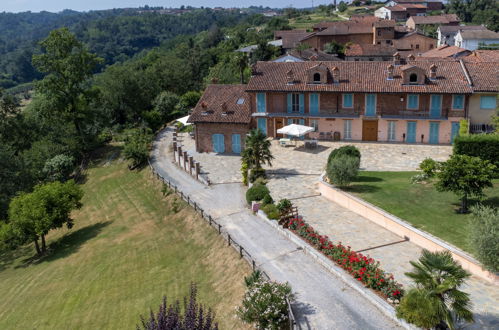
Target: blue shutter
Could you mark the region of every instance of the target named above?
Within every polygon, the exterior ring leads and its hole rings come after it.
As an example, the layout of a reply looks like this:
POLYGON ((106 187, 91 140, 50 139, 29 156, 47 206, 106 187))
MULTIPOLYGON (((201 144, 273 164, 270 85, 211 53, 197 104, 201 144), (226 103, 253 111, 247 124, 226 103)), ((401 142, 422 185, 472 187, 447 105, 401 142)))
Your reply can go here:
POLYGON ((496 107, 496 96, 480 96, 480 109, 495 109, 496 107))
POLYGON ((455 137, 459 134, 460 124, 459 122, 452 122, 451 131, 451 143, 453 144, 455 137))
POLYGON ((439 123, 437 122, 430 122, 429 143, 432 144, 438 144, 439 142, 439 123))
POLYGON ((257 93, 257 112, 266 112, 266 108, 265 95, 264 93, 257 93))
POLYGON ((266 135, 267 135, 267 125, 266 118, 257 118, 257 126, 260 131, 266 135))
POLYGON ((214 134, 212 135, 213 151, 216 153, 224 153, 225 151, 224 135, 222 134, 214 134))
POLYGON ((416 127, 417 123, 415 122, 407 122, 407 131, 406 142, 411 143, 415 143, 416 141, 416 127))
POLYGON ((430 109, 430 118, 440 118, 441 116, 441 103, 442 95, 437 95, 433 94, 432 96, 431 94, 430 109))
POLYGON ((464 95, 460 94, 457 94, 453 95, 453 103, 452 108, 455 109, 464 109, 464 95))
POLYGON ((299 111, 300 113, 304 113, 304 94, 299 94, 299 111))
POLYGON ((353 94, 343 94, 343 107, 347 108, 351 108, 353 105, 353 94))
POLYGON ((414 94, 409 94, 408 97, 408 108, 411 109, 418 109, 418 95, 414 94))
POLYGON ((235 153, 239 154, 241 151, 240 134, 232 134, 232 152, 235 153))
POLYGON ((310 114, 318 115, 319 113, 319 95, 315 93, 313 93, 309 95, 310 99, 310 110, 309 108, 310 114))
POLYGON ((288 93, 287 96, 287 113, 291 113, 292 111, 292 93, 288 93))

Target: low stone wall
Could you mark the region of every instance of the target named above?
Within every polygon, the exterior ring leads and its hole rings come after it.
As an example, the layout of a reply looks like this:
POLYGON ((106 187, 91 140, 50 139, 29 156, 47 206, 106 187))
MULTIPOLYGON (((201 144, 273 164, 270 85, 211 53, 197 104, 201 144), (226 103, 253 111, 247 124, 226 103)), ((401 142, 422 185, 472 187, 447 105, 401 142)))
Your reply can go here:
POLYGON ((408 239, 415 244, 430 251, 436 251, 447 250, 451 252, 454 259, 459 261, 463 268, 467 270, 474 275, 494 284, 499 284, 499 277, 483 268, 479 262, 465 252, 434 236, 415 228, 405 221, 363 200, 334 187, 323 180, 323 175, 319 182, 318 189, 322 196, 358 214, 390 231, 399 236, 408 239))

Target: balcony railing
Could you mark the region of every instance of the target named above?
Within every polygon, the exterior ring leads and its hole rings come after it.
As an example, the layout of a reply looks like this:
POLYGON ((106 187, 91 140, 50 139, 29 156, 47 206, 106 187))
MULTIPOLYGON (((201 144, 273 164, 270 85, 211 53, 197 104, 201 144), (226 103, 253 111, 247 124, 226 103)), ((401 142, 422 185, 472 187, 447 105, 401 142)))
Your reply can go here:
POLYGON ((487 133, 491 133, 495 131, 494 127, 492 125, 484 124, 470 124, 470 133, 475 134, 487 133))

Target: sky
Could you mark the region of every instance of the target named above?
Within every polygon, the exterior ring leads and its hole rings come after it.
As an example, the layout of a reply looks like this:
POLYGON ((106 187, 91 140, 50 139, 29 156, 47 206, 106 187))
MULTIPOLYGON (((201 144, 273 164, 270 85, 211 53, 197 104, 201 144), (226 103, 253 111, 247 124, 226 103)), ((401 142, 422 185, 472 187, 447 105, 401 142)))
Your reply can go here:
POLYGON ((246 7, 251 5, 260 6, 266 6, 280 8, 291 6, 299 8, 315 6, 332 2, 332 0, 274 0, 270 1, 266 0, 174 0, 0 0, 0 12, 16 12, 29 11, 36 12, 43 11, 58 12, 65 9, 70 9, 80 11, 96 10, 116 8, 137 7, 147 5, 151 6, 178 7, 182 5, 189 5, 195 7, 214 7, 218 6, 225 7, 246 7))

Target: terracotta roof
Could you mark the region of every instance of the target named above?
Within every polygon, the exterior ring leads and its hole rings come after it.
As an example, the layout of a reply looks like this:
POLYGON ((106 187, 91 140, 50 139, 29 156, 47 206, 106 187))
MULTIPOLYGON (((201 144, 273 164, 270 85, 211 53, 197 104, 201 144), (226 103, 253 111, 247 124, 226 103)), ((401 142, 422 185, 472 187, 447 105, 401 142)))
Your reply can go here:
POLYGON ((282 47, 286 49, 291 49, 297 47, 301 40, 307 36, 311 34, 312 33, 305 31, 307 30, 282 30, 280 31, 276 31, 275 30, 274 35, 276 39, 282 39, 282 47))
POLYGON ((499 33, 488 30, 462 30, 464 31, 459 31, 463 39, 495 39, 499 40, 499 33))
POLYGON ((473 83, 473 90, 477 92, 499 92, 499 66, 497 62, 483 62, 481 63, 464 63, 465 66, 473 83))
POLYGON ((426 6, 417 4, 396 4, 398 5, 385 7, 387 9, 391 11, 396 11, 403 12, 408 10, 406 9, 427 9, 426 6))
POLYGON ((422 57, 433 57, 437 58, 440 57, 445 57, 462 56, 466 55, 471 52, 467 50, 456 46, 443 45, 441 46, 421 54, 422 57))
POLYGON ((217 123, 238 123, 245 124, 249 123, 251 119, 250 106, 250 97, 245 91, 246 85, 239 84, 235 85, 217 84, 208 85, 189 118, 188 122, 193 123, 200 123, 204 122, 217 123))
POLYGON ((446 15, 428 16, 411 16, 408 20, 412 20, 416 24, 446 24, 458 22, 461 20, 454 14, 444 14, 446 15))
POLYGON ((346 47, 345 54, 347 56, 390 56, 396 53, 398 51, 392 46, 372 44, 353 44, 346 47))
POLYGON ((486 26, 480 25, 443 25, 439 27, 441 33, 456 33, 460 30, 487 30, 486 26))
POLYGON ((474 50, 470 55, 463 58, 463 61, 468 62, 494 62, 499 63, 499 50, 474 50))
POLYGON ((311 48, 303 50, 300 50, 302 51, 296 50, 291 51, 288 53, 292 56, 298 57, 304 60, 311 61, 339 61, 343 60, 339 58, 336 54, 328 54, 322 51, 311 48))
POLYGON ((352 15, 349 19, 350 21, 363 22, 372 22, 370 23, 376 22, 380 20, 380 18, 373 15, 364 15, 358 14, 360 15, 352 15))
POLYGON ((342 22, 333 22, 336 23, 331 25, 324 30, 314 33, 317 35, 335 35, 358 34, 372 34, 372 23, 368 22, 363 22, 346 21, 342 22))
POLYGON ((375 22, 374 23, 373 27, 395 27, 396 23, 394 20, 383 20, 375 22))
POLYGON ((329 92, 396 93, 471 93, 472 89, 468 84, 466 77, 459 62, 452 61, 433 62, 435 61, 411 62, 409 64, 416 66, 427 72, 432 64, 437 64, 437 80, 428 81, 423 85, 402 85, 400 65, 395 67, 393 80, 387 80, 387 67, 391 62, 361 62, 345 61, 343 62, 321 62, 329 71, 327 84, 307 84, 307 70, 318 64, 319 62, 282 63, 258 62, 256 66, 256 74, 252 76, 247 87, 247 91, 294 91, 329 92), (335 66, 339 71, 339 83, 333 83, 331 73, 335 66), (289 70, 293 72, 295 83, 289 85, 287 74, 289 70))
POLYGON ((399 4, 410 3, 417 3, 415 2, 424 3, 428 1, 426 0, 394 0, 395 3, 401 3, 399 4))

